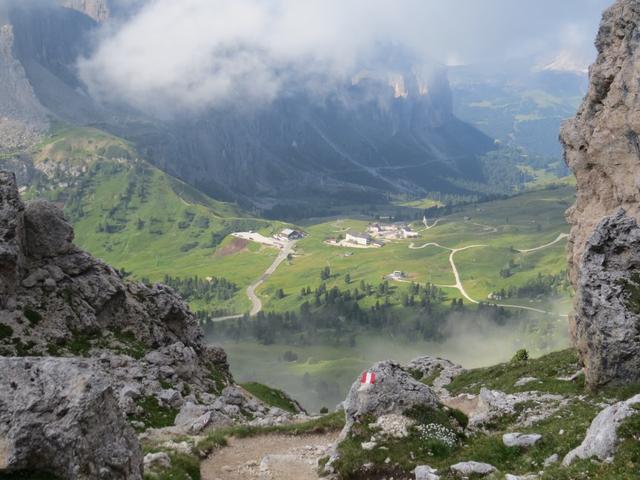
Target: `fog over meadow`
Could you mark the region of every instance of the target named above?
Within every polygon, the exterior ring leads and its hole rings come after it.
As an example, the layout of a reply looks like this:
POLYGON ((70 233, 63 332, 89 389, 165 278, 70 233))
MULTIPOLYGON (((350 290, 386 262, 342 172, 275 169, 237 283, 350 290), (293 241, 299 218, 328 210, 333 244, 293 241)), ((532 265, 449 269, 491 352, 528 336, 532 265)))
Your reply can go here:
MULTIPOLYGON (((448 316, 443 332, 446 337, 441 341, 408 340, 388 334, 378 335, 373 332, 358 336, 355 348, 335 347, 328 344, 306 346, 260 345, 255 342, 224 340, 215 335, 208 341, 221 344, 227 351, 234 376, 239 382, 256 381, 279 387, 301 401, 306 408, 316 412, 323 406, 330 408, 344 399, 349 387, 363 369, 378 361, 389 360, 405 363, 424 355, 446 358, 467 368, 483 367, 510 360, 518 349, 525 348, 534 357, 569 347, 567 318, 553 315, 548 317, 525 312, 501 325, 484 315, 464 316, 454 312, 448 316), (299 358, 293 363, 286 362, 282 357, 286 350, 294 352, 299 358)), ((565 310, 567 306, 558 306, 558 310, 565 310)))

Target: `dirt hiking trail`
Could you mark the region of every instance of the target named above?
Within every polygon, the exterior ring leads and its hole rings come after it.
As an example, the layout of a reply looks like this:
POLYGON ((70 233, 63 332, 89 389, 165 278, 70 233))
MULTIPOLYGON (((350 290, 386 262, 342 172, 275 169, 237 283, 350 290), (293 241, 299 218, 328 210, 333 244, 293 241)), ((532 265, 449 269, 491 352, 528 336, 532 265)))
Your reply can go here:
POLYGON ((328 454, 331 445, 336 439, 340 432, 331 432, 324 434, 301 435, 297 436, 274 434, 240 439, 230 438, 228 446, 214 452, 201 466, 202 480, 316 480, 320 479, 317 473, 317 461, 328 454))

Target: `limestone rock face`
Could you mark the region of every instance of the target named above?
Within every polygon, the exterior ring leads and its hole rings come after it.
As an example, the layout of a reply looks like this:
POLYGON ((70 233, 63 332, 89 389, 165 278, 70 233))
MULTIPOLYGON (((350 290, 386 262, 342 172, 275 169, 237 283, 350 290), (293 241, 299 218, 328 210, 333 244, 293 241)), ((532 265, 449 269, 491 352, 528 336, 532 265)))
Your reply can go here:
POLYGON ((7 172, 0 172, 0 309, 15 307, 11 301, 15 301, 15 293, 20 273, 19 269, 22 263, 19 245, 19 233, 21 229, 21 215, 24 208, 15 187, 15 179, 13 175, 7 172))
POLYGON ((94 479, 115 480, 142 480, 142 455, 134 430, 128 425, 120 411, 113 391, 103 372, 95 363, 77 359, 20 357, 22 358, 0 358, 0 473, 12 473, 35 470, 51 473, 61 478, 84 480, 94 479))
MULTIPOLYGON (((590 71, 590 88, 577 114, 562 127, 561 137, 565 150, 565 158, 577 180, 577 202, 567 211, 567 219, 572 225, 568 253, 571 280, 577 291, 575 317, 570 323, 586 368, 587 382, 592 387, 613 379, 624 382, 630 380, 623 376, 626 370, 596 372, 591 370, 594 358, 604 353, 606 347, 597 344, 603 337, 587 342, 583 335, 585 325, 603 321, 604 313, 598 318, 589 315, 580 308, 583 261, 582 257, 596 228, 604 217, 613 216, 622 206, 628 216, 637 220, 640 218, 640 141, 638 137, 640 129, 640 4, 634 0, 619 0, 605 12, 596 41, 598 56, 590 71)), ((608 363, 613 367, 613 362, 602 358, 600 364, 608 363)), ((608 262, 604 259, 603 268, 608 269, 608 262)), ((595 325, 595 329, 603 329, 604 325, 595 325)))
POLYGON ((575 304, 575 330, 576 344, 585 365, 586 382, 592 387, 613 383, 634 382, 640 381, 640 228, 636 220, 628 216, 621 208, 614 216, 607 217, 600 222, 587 242, 581 261, 578 276, 578 286, 575 304))

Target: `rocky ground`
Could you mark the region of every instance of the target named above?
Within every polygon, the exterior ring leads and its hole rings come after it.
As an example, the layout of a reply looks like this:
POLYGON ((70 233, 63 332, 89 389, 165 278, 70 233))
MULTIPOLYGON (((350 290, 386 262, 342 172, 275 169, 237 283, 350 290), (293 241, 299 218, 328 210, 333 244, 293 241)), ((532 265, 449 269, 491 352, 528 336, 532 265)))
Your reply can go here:
POLYGON ((631 385, 622 389, 610 388, 594 393, 585 392, 585 380, 575 351, 568 350, 532 360, 523 352, 518 352, 512 361, 492 367, 468 371, 441 359, 422 357, 404 366, 385 361, 371 366, 378 383, 367 385, 355 382, 345 402, 346 424, 324 467, 325 474, 341 479, 404 479, 429 480, 463 478, 526 479, 634 478, 640 471, 640 385, 631 385))

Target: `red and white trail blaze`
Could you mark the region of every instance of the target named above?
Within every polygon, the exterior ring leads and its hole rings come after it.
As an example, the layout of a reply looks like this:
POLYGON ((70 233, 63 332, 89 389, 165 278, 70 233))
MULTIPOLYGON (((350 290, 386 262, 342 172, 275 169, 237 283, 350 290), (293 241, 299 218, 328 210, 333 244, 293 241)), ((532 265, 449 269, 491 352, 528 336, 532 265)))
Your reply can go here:
POLYGON ((376 379, 376 374, 373 372, 364 371, 361 377, 361 383, 364 384, 374 384, 376 379))

